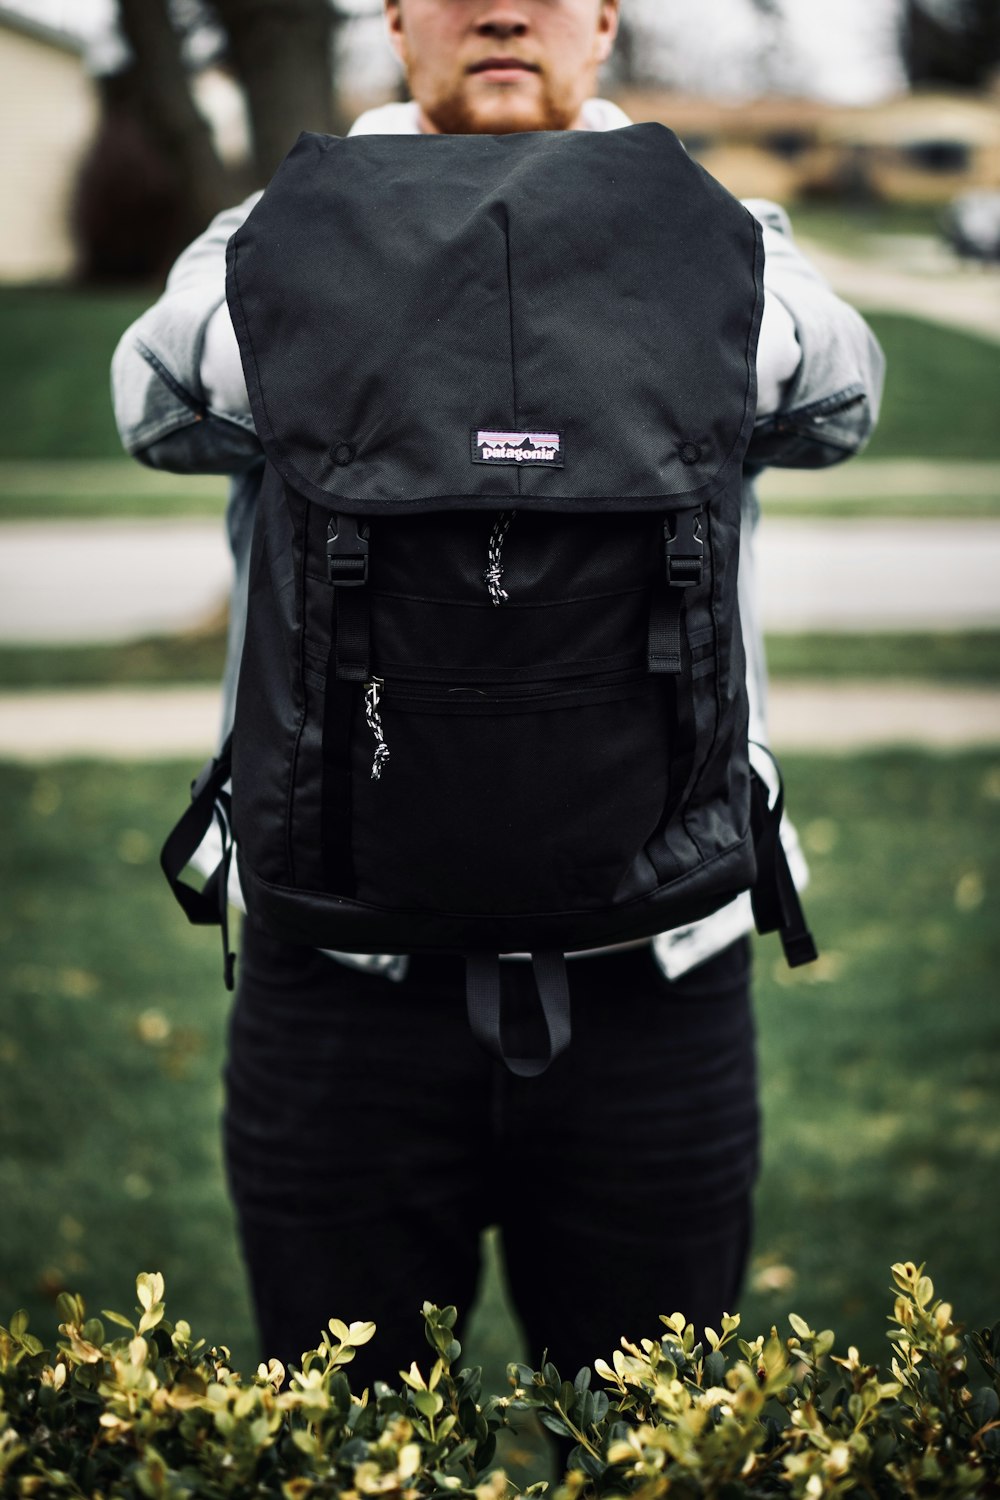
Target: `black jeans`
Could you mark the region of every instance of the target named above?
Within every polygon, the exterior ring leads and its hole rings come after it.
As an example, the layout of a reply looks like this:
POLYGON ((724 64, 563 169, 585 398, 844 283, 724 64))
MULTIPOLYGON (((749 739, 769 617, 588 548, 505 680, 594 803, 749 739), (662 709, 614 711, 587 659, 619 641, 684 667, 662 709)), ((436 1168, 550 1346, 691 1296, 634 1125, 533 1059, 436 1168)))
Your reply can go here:
MULTIPOLYGON (((375 1320, 379 1331, 352 1366, 352 1380, 388 1379, 428 1354, 419 1311, 424 1299, 470 1311, 477 1280, 480 1229, 492 1223, 500 1227, 509 1286, 536 1362, 545 1348, 564 1375, 613 1352, 622 1337, 657 1337, 659 1314, 680 1310, 701 1326, 735 1305, 747 1257, 758 1140, 754 1037, 749 997, 749 945, 744 939, 673 984, 662 977, 649 947, 569 962, 574 1032, 571 1047, 540 1079, 517 1080, 478 1048, 466 1024, 462 959, 417 956, 402 983, 349 969, 311 950, 277 943, 247 924, 229 1036, 224 1127, 226 1159, 264 1354, 297 1364, 330 1318, 375 1320)), ((530 1030, 536 1018, 529 964, 505 962, 502 981, 514 1026, 530 1030)))

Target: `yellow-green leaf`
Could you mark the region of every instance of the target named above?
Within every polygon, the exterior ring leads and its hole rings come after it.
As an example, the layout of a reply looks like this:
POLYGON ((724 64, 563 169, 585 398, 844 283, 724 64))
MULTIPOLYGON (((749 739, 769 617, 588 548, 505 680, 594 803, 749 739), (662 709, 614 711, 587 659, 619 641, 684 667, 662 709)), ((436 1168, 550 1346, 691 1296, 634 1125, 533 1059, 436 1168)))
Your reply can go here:
POLYGON ((137 1276, 136 1283, 137 1295, 141 1306, 147 1311, 157 1303, 162 1302, 164 1294, 164 1278, 160 1272, 154 1273, 141 1273, 137 1276))

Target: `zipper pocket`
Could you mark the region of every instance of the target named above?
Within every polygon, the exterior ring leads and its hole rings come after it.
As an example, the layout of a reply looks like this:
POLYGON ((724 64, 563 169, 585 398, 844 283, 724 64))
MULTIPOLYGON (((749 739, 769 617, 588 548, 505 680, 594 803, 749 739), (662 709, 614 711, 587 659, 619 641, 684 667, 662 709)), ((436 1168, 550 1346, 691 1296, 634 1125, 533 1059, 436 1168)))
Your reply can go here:
POLYGON ((381 713, 383 701, 394 711, 442 715, 493 716, 587 706, 631 696, 639 684, 656 682, 645 669, 629 669, 625 671, 597 674, 588 678, 516 684, 499 684, 484 688, 466 684, 449 687, 417 680, 398 679, 392 682, 376 676, 363 684, 366 722, 374 740, 374 748, 370 779, 378 782, 391 757, 381 713))
POLYGON ((412 679, 380 680, 381 698, 393 710, 409 711, 505 713, 526 711, 533 706, 568 707, 628 695, 628 690, 650 680, 648 671, 642 667, 584 677, 512 684, 459 684, 452 686, 412 679))

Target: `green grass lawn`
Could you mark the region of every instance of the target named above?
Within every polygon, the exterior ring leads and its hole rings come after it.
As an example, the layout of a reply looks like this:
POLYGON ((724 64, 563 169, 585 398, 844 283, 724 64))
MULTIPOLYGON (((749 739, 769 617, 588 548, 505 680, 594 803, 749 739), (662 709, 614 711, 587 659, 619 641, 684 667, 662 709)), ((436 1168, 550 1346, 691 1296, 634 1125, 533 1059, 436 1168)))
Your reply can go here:
POLYGON ((0 287, 0 399, 5 419, 0 432, 0 458, 84 459, 120 456, 121 450, 112 416, 109 393, 109 370, 112 353, 122 332, 154 298, 155 293, 82 292, 67 288, 20 288, 0 287))
POLYGON ((0 521, 133 517, 222 516, 226 502, 229 481, 222 475, 179 475, 150 469, 121 454, 103 459, 16 460, 0 462, 0 521))
POLYGON ((887 363, 885 395, 879 424, 865 455, 871 458, 920 457, 963 460, 985 460, 1000 457, 1000 425, 996 420, 997 391, 1000 387, 1000 345, 953 329, 935 327, 913 317, 875 312, 867 317, 885 352, 887 363))
MULTIPOLYGON (((814 866, 808 911, 823 954, 818 966, 792 973, 783 967, 773 938, 758 945, 758 1011, 767 1134, 752 1282, 742 1306, 755 1332, 794 1309, 875 1357, 883 1355, 888 1264, 898 1258, 926 1259, 942 1291, 973 1324, 1000 1317, 997 1079, 1000 1039, 995 973, 1000 956, 994 897, 1000 875, 1000 754, 935 757, 913 752, 840 759, 789 758, 785 768, 791 802, 814 866)), ((131 1308, 136 1270, 165 1272, 169 1307, 248 1365, 255 1353, 219 1152, 220 1070, 227 1008, 215 934, 186 926, 155 865, 158 843, 185 795, 190 767, 71 764, 44 768, 0 767, 4 811, 0 1087, 0 1319, 23 1303, 39 1328, 52 1329, 52 1298, 62 1286, 82 1290, 91 1308, 131 1308)), ((499 1380, 513 1337, 496 1281, 490 1277, 468 1350, 499 1380)))
POLYGON ((854 253, 872 236, 905 235, 939 236, 943 210, 931 205, 916 204, 910 205, 872 202, 867 204, 802 202, 787 206, 796 235, 817 240, 837 250, 854 253))

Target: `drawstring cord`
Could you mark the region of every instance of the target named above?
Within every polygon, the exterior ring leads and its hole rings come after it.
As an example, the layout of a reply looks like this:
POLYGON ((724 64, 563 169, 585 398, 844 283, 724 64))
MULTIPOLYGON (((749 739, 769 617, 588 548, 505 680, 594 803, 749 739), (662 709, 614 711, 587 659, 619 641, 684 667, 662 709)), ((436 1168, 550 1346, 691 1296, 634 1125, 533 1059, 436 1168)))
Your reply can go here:
POLYGON ((365 684, 365 711, 367 724, 371 730, 376 742, 371 773, 371 779, 376 781, 380 779, 384 767, 390 759, 390 752, 385 740, 383 728, 379 711, 380 691, 384 684, 381 679, 376 678, 365 684))
POLYGON ((504 571, 502 557, 502 551, 504 540, 517 510, 501 512, 491 532, 488 553, 488 564, 483 576, 494 607, 508 601, 508 595, 501 585, 504 571))

